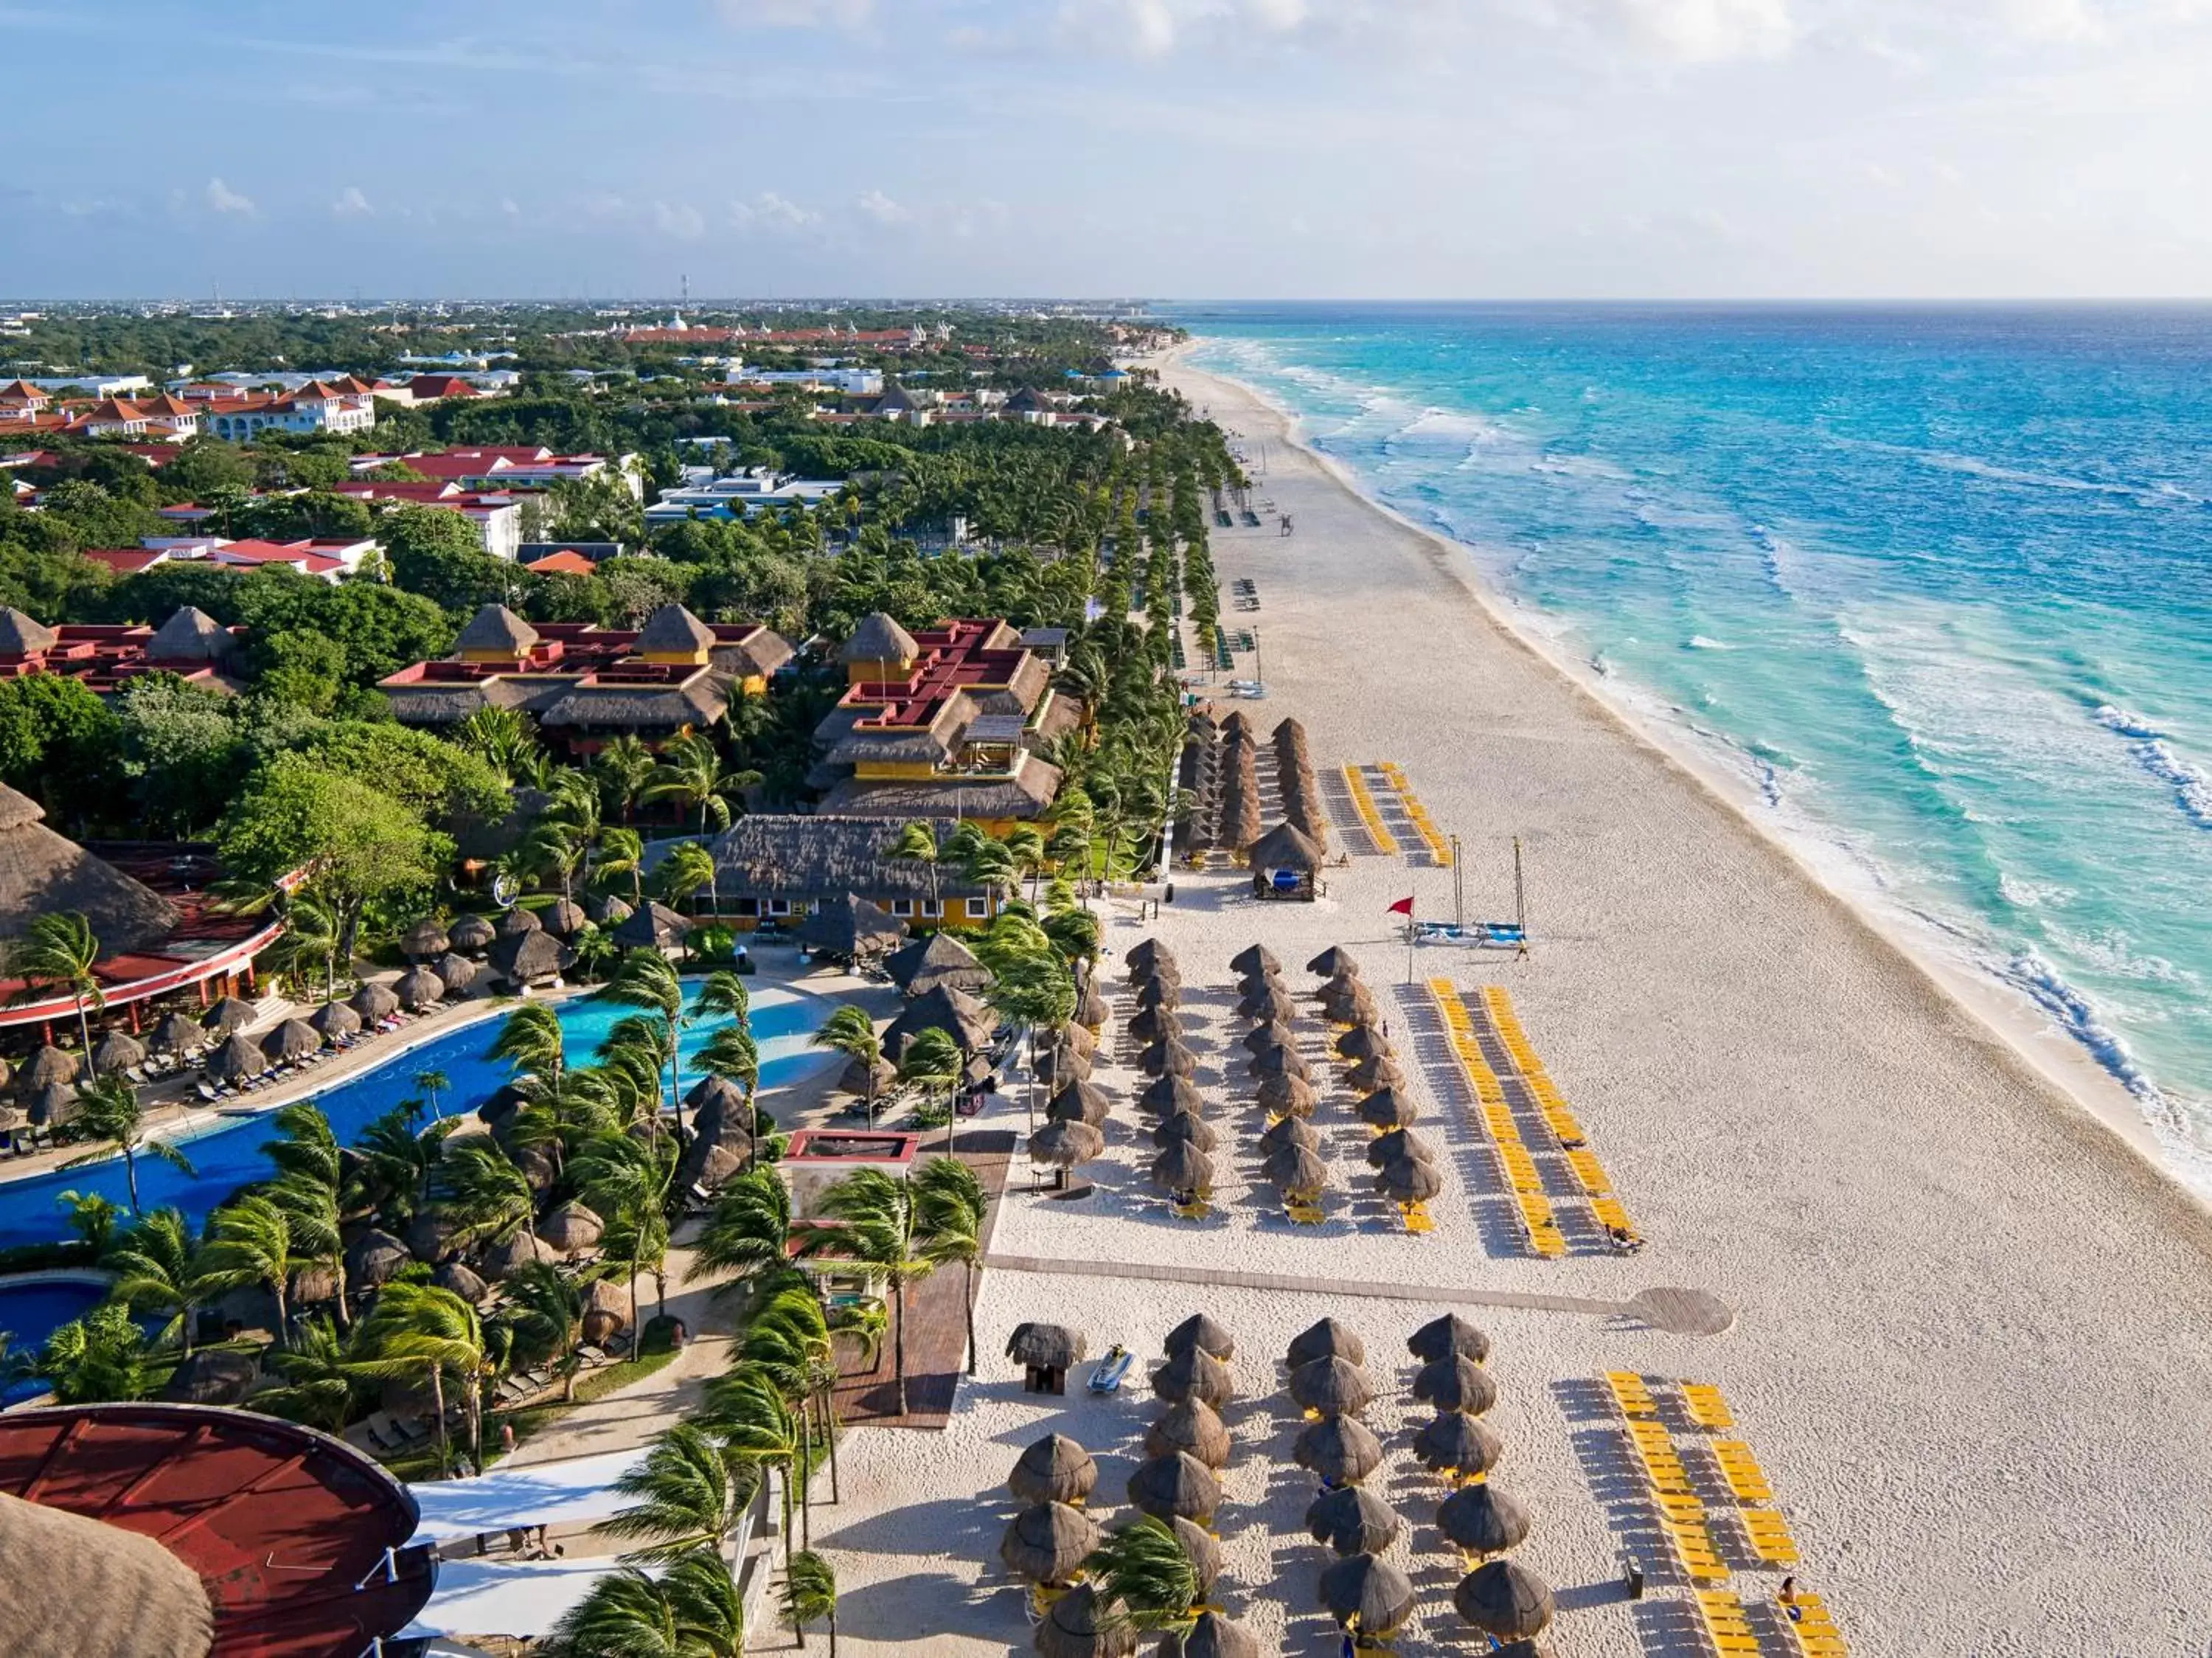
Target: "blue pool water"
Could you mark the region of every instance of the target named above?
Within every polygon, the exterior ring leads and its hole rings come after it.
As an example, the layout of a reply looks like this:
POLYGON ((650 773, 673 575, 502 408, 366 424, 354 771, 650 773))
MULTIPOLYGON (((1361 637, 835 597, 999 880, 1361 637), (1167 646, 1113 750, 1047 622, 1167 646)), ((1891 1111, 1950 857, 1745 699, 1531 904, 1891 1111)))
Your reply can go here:
MULTIPOLYGON (((0 1284, 0 1334, 6 1335, 8 1351, 18 1355, 34 1353, 59 1326, 83 1316, 106 1297, 104 1289, 94 1284, 59 1282, 0 1284)), ((42 1391, 40 1384, 30 1383, 10 1387, 3 1397, 42 1391)))
POLYGON ((1522 618, 1587 663, 1610 693, 1736 774, 1769 824, 1959 961, 2017 988, 2134 1093, 2185 1177, 2212 1191, 2212 931, 2203 917, 2212 869, 2212 311, 2203 308, 1461 306, 1169 307, 1200 339, 1194 363, 1248 381, 1300 418, 1301 434, 1390 506, 1456 539, 1522 618))
MULTIPOLYGON (((471 1110, 511 1078, 510 1067, 487 1056, 500 1026, 495 1018, 439 1037, 369 1072, 339 1082, 315 1096, 341 1143, 349 1142, 372 1120, 422 1092, 412 1079, 423 1070, 440 1070, 450 1079, 441 1102, 446 1114, 471 1110)), ((275 1134, 268 1114, 226 1120, 179 1143, 195 1170, 191 1176, 152 1159, 139 1159, 138 1182, 144 1208, 174 1205, 198 1224, 236 1187, 269 1176, 271 1168, 261 1149, 275 1134)), ((0 1185, 0 1247, 63 1238, 68 1232, 57 1198, 65 1190, 98 1192, 120 1204, 127 1201, 127 1186, 119 1158, 0 1185)), ((763 990, 753 1000, 750 1020, 760 1051, 763 1091, 825 1059, 806 1039, 827 1012, 810 998, 778 990, 763 990)), ((611 1026, 635 1009, 586 997, 562 1004, 559 1013, 572 1064, 587 1063, 611 1026)), ((682 1043, 687 1089, 695 1076, 689 1062, 722 1021, 699 1021, 686 1031, 682 1043)))

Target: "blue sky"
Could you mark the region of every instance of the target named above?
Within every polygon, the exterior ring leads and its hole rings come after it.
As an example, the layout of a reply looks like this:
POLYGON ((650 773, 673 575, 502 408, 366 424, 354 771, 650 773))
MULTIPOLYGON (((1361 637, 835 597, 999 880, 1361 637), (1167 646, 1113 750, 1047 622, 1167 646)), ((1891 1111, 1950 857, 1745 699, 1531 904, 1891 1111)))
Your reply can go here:
POLYGON ((2205 296, 2211 293, 2212 0, 389 0, 373 7, 246 0, 0 0, 0 37, 19 136, 0 188, 6 290, 21 296, 549 296, 695 295, 1135 295, 1170 297, 2205 296))

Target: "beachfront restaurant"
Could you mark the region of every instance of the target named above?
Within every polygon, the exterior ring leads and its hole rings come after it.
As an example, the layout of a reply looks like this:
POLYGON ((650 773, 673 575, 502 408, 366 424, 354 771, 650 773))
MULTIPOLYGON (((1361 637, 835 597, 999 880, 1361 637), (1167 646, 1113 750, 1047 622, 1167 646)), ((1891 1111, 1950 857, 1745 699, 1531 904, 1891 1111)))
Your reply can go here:
MULTIPOLYGON (((714 883, 695 895, 694 909, 741 930, 796 927, 820 905, 855 896, 918 929, 981 926, 996 913, 997 899, 988 887, 963 880, 954 869, 890 856, 908 818, 754 814, 743 818, 706 842, 717 866, 714 883)), ((646 849, 647 879, 678 844, 682 838, 655 841, 646 849)), ((950 835, 956 825, 950 819, 935 823, 940 842, 950 835)))

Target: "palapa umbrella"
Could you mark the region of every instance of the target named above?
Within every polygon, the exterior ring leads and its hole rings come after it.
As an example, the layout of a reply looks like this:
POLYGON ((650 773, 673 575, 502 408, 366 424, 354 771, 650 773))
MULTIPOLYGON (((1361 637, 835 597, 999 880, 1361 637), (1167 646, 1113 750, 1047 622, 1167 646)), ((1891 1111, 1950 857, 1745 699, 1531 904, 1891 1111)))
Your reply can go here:
POLYGON ((1357 978, 1359 973, 1358 960, 1341 945, 1330 947, 1305 964, 1309 973, 1328 979, 1357 978))
POLYGON ((1214 1130, 1196 1115, 1188 1112, 1176 1112, 1164 1119, 1152 1131, 1152 1142, 1161 1149, 1179 1143, 1189 1143, 1201 1152, 1209 1153, 1218 1146, 1218 1137, 1214 1130))
POLYGON ((1287 1198, 1316 1197, 1328 1185, 1328 1166, 1315 1150, 1294 1145, 1286 1145, 1269 1154, 1263 1163, 1263 1177, 1287 1198))
POLYGON ((1203 1611, 1187 1631, 1169 1632, 1158 1650, 1158 1658, 1262 1658, 1260 1643, 1249 1631, 1218 1612, 1203 1611))
POLYGON ((589 918, 581 906, 569 899, 562 898, 545 905, 538 914, 544 930, 564 939, 572 937, 588 923, 589 918))
POLYGON ((1091 1057, 1070 1045, 1057 1045, 1038 1051, 1033 1064, 1034 1073, 1046 1086, 1057 1088, 1069 1082, 1088 1080, 1093 1069, 1091 1057))
POLYGON ((842 1070, 836 1086, 837 1091, 858 1096, 878 1095, 896 1083, 899 1076, 896 1066, 879 1058, 872 1064, 856 1056, 842 1070))
POLYGON ((1214 1172, 1207 1156, 1188 1142, 1179 1141, 1164 1149, 1154 1161, 1150 1171, 1152 1182, 1162 1190, 1176 1194, 1210 1190, 1214 1172))
POLYGON ((1269 980, 1245 989, 1235 1009, 1239 1017, 1265 1020, 1285 1023, 1296 1016, 1295 1001, 1287 991, 1269 980))
POLYGON ((1322 1572, 1318 1587, 1319 1602, 1343 1629, 1370 1636, 1388 1636, 1400 1628, 1410 1615, 1415 1604, 1415 1588, 1402 1572, 1371 1554, 1355 1553, 1334 1562, 1322 1572))
POLYGON ((1030 1136, 1028 1155, 1032 1164, 1069 1168, 1102 1155, 1106 1145, 1101 1129, 1079 1119, 1049 1120, 1030 1136))
POLYGON ((149 1045, 160 1052, 181 1053, 202 1044, 206 1039, 206 1033, 199 1024, 183 1013, 173 1011, 163 1017, 149 1037, 149 1045))
POLYGON ((1365 1149, 1365 1158, 1370 1167, 1379 1170, 1395 1160, 1406 1159, 1432 1165, 1437 1161, 1433 1148, 1412 1128, 1397 1128, 1384 1133, 1370 1141, 1365 1149))
POLYGON ((1347 1417, 1326 1417, 1304 1428, 1293 1448, 1293 1461, 1331 1484, 1357 1483, 1375 1471, 1382 1462, 1382 1447, 1376 1436, 1357 1419, 1347 1417))
POLYGON ((402 951, 412 960, 427 960, 442 954, 450 948, 450 938, 446 928, 434 917, 426 917, 413 925, 404 934, 400 942, 402 951))
POLYGON ((78 1097, 76 1087, 68 1082, 54 1081, 26 1093, 23 1096, 29 1121, 34 1128, 53 1128, 66 1125, 76 1114, 78 1097))
POLYGON ((1291 1076, 1303 1081, 1310 1081, 1310 1073, 1304 1057, 1293 1047, 1270 1047, 1263 1050, 1255 1056, 1250 1063, 1250 1070, 1254 1076, 1262 1077, 1276 1075, 1291 1076))
POLYGON ((1529 1520, 1519 1503, 1486 1480, 1463 1485, 1444 1499, 1437 1512, 1436 1525, 1449 1541, 1466 1552, 1484 1557, 1501 1554, 1523 1542, 1530 1533, 1529 1520))
POLYGON ((1179 1040, 1162 1039, 1149 1045, 1139 1056, 1139 1067, 1149 1076, 1157 1077, 1165 1075, 1188 1076, 1194 1075, 1197 1068, 1197 1056, 1179 1040))
POLYGON ((319 1050, 323 1045, 321 1035, 307 1023, 298 1019, 288 1018, 264 1035, 260 1047, 271 1064, 287 1063, 319 1050))
POLYGON ((201 1020, 203 1028, 218 1037, 226 1036, 252 1021, 256 1010, 252 1003, 236 997, 228 996, 220 998, 209 1007, 201 1020))
POLYGON ((1304 1119, 1311 1116, 1317 1106, 1317 1095, 1309 1079, 1284 1072, 1261 1078, 1255 1097, 1262 1109, 1277 1115, 1304 1119))
POLYGON ((1124 954, 1123 960, 1133 979, 1152 970, 1155 966, 1164 963, 1171 967, 1174 964, 1174 958, 1170 951, 1157 938, 1147 938, 1133 946, 1124 954))
POLYGON ((475 984, 481 972, 480 966, 465 956, 456 953, 448 953, 434 964, 433 969, 443 982, 449 994, 458 994, 466 991, 475 984))
POLYGON ((1364 1092, 1404 1089, 1407 1084, 1406 1074, 1395 1059, 1378 1057, 1361 1061, 1347 1074, 1351 1087, 1364 1092))
POLYGON ((1201 1092, 1188 1076, 1169 1074, 1157 1078, 1139 1094, 1138 1104, 1146 1111, 1165 1114, 1183 1112, 1202 1116, 1205 1104, 1201 1092))
POLYGON ((1423 1202, 1436 1196, 1442 1189, 1442 1179, 1433 1164, 1403 1156, 1386 1163, 1377 1175, 1377 1186, 1385 1196, 1398 1203, 1423 1202))
POLYGON ((1163 1352, 1172 1358, 1194 1347, 1224 1363, 1234 1358, 1236 1341, 1229 1332, 1209 1314, 1196 1313, 1185 1319, 1169 1332, 1163 1340, 1163 1352))
POLYGON ((1121 1604, 1103 1595, 1095 1585, 1082 1583, 1054 1600, 1033 1632, 1033 1648, 1040 1658, 1131 1658, 1138 1645, 1138 1634, 1121 1604))
POLYGON ((541 930, 544 923, 535 911, 515 904, 504 910, 495 925, 496 936, 503 939, 514 937, 523 933, 541 930))
POLYGON ((1070 1082, 1053 1094, 1044 1108, 1049 1119, 1080 1121, 1096 1126, 1105 1121, 1110 1108, 1110 1097, 1103 1088, 1087 1082, 1070 1082))
POLYGON ((10 1131, 24 1125, 29 1121, 25 1112, 11 1104, 0 1102, 0 1131, 10 1131))
POLYGON ((1180 1003, 1181 990, 1179 982, 1170 977, 1156 974, 1142 979, 1136 987, 1135 1000, 1139 1010, 1154 1008, 1177 1009, 1180 1003))
POLYGON ((1010 1359, 1026 1368, 1066 1369, 1080 1362, 1087 1350, 1084 1335, 1064 1326, 1026 1320, 1018 1325, 1010 1335, 1006 1351, 1010 1359))
POLYGON ((1503 1445, 1497 1434, 1472 1417, 1455 1411, 1442 1411, 1421 1428, 1414 1438, 1415 1454, 1426 1468, 1449 1477, 1465 1478, 1486 1473, 1498 1462, 1503 1445))
POLYGON ((94 1070, 103 1073, 120 1070, 142 1063, 147 1056, 145 1047, 127 1032, 117 1027, 105 1033, 93 1051, 92 1058, 94 1070))
POLYGON ((1357 1416, 1362 1414, 1372 1399, 1372 1387, 1362 1367, 1341 1357, 1332 1356, 1316 1359, 1291 1371, 1288 1389, 1298 1405, 1323 1416, 1357 1416))
POLYGON ((1273 991, 1288 993, 1283 982, 1278 974, 1265 972, 1244 974, 1237 980, 1236 988, 1241 997, 1273 991))
POLYGON ((1206 1464, 1185 1452, 1173 1452, 1148 1459, 1129 1477, 1127 1488, 1130 1503, 1145 1513, 1164 1519, 1176 1515, 1200 1522, 1211 1517, 1220 1503, 1219 1481, 1206 1464))
POLYGON ((1255 943, 1247 947, 1231 958, 1229 965, 1232 972, 1241 975, 1279 973, 1281 965, 1275 954, 1263 944, 1255 943))
POLYGON ((1259 1137, 1258 1143, 1264 1152, 1271 1154, 1286 1147, 1295 1147, 1318 1153, 1322 1143, 1319 1133, 1301 1116, 1285 1116, 1273 1123, 1259 1137))
POLYGON ((1194 1397, 1218 1409, 1234 1397, 1233 1383, 1225 1362, 1194 1345, 1170 1356, 1165 1363, 1153 1372, 1151 1380, 1155 1396, 1171 1403, 1194 1397))
POLYGON ((1409 1126, 1417 1119, 1418 1112, 1413 1102, 1397 1088, 1377 1088, 1365 1095, 1354 1109, 1363 1122, 1374 1128, 1385 1131, 1409 1126))
POLYGON ((393 1280, 414 1259, 404 1240, 387 1232, 372 1229, 362 1234, 345 1250, 345 1262, 349 1281, 356 1287, 375 1288, 393 1280))
POLYGON ((445 981, 434 972, 426 967, 417 966, 404 973, 395 984, 394 991, 403 1005, 415 1012, 434 1006, 446 996, 447 988, 445 981))
POLYGON ((1290 1343, 1286 1354, 1286 1364, 1291 1370, 1323 1357, 1341 1357, 1354 1365, 1364 1365, 1365 1356, 1364 1343, 1357 1333, 1333 1317, 1325 1317, 1304 1331, 1290 1343))
POLYGON ((1147 1042, 1162 1039, 1181 1039, 1185 1031, 1179 1014, 1174 1009, 1160 1006, 1141 1009, 1128 1022, 1127 1027, 1130 1035, 1139 1041, 1147 1042))
POLYGON ((1389 1041, 1375 1026, 1361 1022, 1338 1038, 1334 1045, 1338 1055, 1347 1059, 1357 1060, 1377 1057, 1392 1057, 1393 1051, 1389 1041))
POLYGON ((307 1025, 326 1041, 335 1042, 339 1038, 358 1033, 362 1027, 362 1020, 355 1010, 342 1002, 330 1002, 320 1006, 306 1019, 307 1025))
POLYGON ((617 896, 586 897, 586 914, 603 929, 611 929, 631 917, 635 912, 633 905, 617 896))
POLYGON ((1229 1460, 1231 1446, 1231 1435, 1212 1407, 1196 1397, 1188 1397, 1173 1404, 1148 1429, 1144 1442, 1146 1457, 1163 1457, 1176 1452, 1188 1453, 1212 1470, 1221 1469, 1229 1460))
POLYGON ((1085 984, 1081 993, 1074 1016, 1074 1022, 1094 1032, 1102 1029, 1111 1017, 1111 1005, 1094 981, 1085 984))
POLYGON ((390 1017, 399 1007, 398 998, 390 986, 381 983, 363 984, 348 1000, 348 1005, 368 1024, 390 1017))
POLYGON ((980 994, 992 984, 994 976, 963 943, 944 930, 906 943, 886 957, 883 965, 896 984, 911 998, 941 986, 957 989, 971 995, 980 994))
POLYGON ((1416 1375, 1412 1389, 1414 1399, 1430 1403, 1440 1411, 1455 1411, 1480 1417, 1496 1403, 1498 1387, 1486 1371, 1471 1359, 1456 1354, 1427 1362, 1416 1375))
POLYGON ((1277 1049, 1297 1050, 1297 1034, 1286 1021, 1271 1020, 1256 1026, 1241 1039, 1241 1045, 1253 1056, 1277 1049))
POLYGON ((859 960, 878 955, 896 947, 908 932, 906 923, 880 906, 848 891, 825 896, 799 925, 795 935, 802 946, 841 959, 859 960))
POLYGON ((502 1282, 532 1260, 554 1265, 559 1258, 550 1246, 527 1231, 518 1230, 510 1238, 485 1252, 478 1262, 480 1274, 493 1283, 502 1282))
POLYGON ((491 922, 478 915, 465 915, 458 919, 448 930, 448 942, 452 949, 474 955, 480 955, 489 949, 497 936, 491 922))
POLYGON ((1377 1017, 1377 1007, 1372 994, 1364 984, 1355 980, 1336 982, 1341 987, 1324 987, 1321 998, 1323 1013, 1334 1023, 1349 1025, 1376 1021, 1377 1017))
POLYGON ((1462 1355, 1479 1362, 1486 1362, 1492 1345, 1485 1332, 1455 1313, 1448 1313, 1419 1327, 1407 1338, 1407 1346, 1413 1356, 1426 1362, 1453 1355, 1462 1355))
POLYGON ((1064 1435, 1051 1433, 1029 1445, 1021 1454, 1009 1477, 1008 1489, 1018 1500, 1026 1503, 1077 1503, 1087 1497, 1095 1486, 1099 1473, 1094 1458, 1079 1442, 1064 1435))
POLYGON ((1182 1515, 1173 1515, 1164 1521, 1175 1536, 1192 1565, 1201 1600, 1210 1595, 1219 1577, 1222 1562, 1219 1539, 1202 1526, 1182 1515))
MULTIPOLYGON (((259 1358, 256 1353, 210 1349, 191 1354, 177 1367, 160 1392, 161 1401, 172 1404, 232 1406, 244 1399, 260 1379, 259 1358)), ((294 1303, 328 1300, 330 1294, 301 1295, 295 1288, 294 1303)), ((94 1649, 70 1643, 67 1649, 78 1652, 94 1649)))
POLYGON ((1304 1524, 1313 1538, 1340 1556, 1379 1553, 1391 1546, 1403 1528, 1400 1515, 1379 1495, 1357 1485, 1345 1485, 1322 1493, 1309 1506, 1304 1524))
POLYGON ((1009 1523, 999 1549, 1001 1559, 1016 1573, 1045 1585, 1060 1585, 1068 1582, 1098 1545, 1101 1532, 1096 1521, 1081 1509, 1060 1502, 1042 1502, 1024 1509, 1009 1523))
POLYGON ((551 1212, 536 1228, 540 1239, 564 1255, 573 1257, 598 1245, 606 1229, 600 1216, 580 1202, 573 1200, 551 1212))
POLYGON ((450 1261, 439 1265, 433 1276, 433 1283, 472 1304, 482 1303, 490 1294, 489 1287, 477 1273, 459 1261, 450 1261))
POLYGON ((242 1033, 233 1033, 206 1059, 204 1068, 208 1074, 219 1081, 241 1079, 258 1076, 268 1069, 270 1063, 259 1045, 242 1033))
POLYGON ((1462 1578, 1453 1592, 1453 1605, 1470 1624, 1502 1640, 1532 1640, 1549 1625, 1556 1611, 1553 1595, 1547 1582, 1530 1570, 1509 1559, 1490 1561, 1462 1578))

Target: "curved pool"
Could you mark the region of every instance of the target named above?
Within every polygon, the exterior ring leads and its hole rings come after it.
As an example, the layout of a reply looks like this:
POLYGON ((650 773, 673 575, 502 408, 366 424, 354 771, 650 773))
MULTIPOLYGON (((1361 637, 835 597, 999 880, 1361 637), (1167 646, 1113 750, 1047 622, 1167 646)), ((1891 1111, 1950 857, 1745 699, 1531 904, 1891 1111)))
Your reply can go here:
MULTIPOLYGON (((473 1110, 512 1076, 508 1064, 488 1057, 501 1021, 493 1017, 441 1035, 313 1094, 342 1143, 352 1142, 369 1122, 422 1091, 413 1081, 418 1073, 435 1069, 447 1076, 441 1106, 447 1116, 473 1110)), ((177 1206, 198 1226, 232 1191, 273 1173, 261 1149, 276 1135, 270 1112, 225 1119, 178 1141, 194 1167, 191 1176, 154 1159, 138 1159, 140 1200, 144 1207, 177 1206)), ((64 1191, 96 1192, 122 1205, 129 1192, 119 1157, 0 1184, 0 1248, 68 1237, 59 1196, 64 1191)), ((755 992, 750 1018, 762 1060, 763 1092, 836 1058, 808 1046, 807 1038, 827 1012, 810 997, 777 987, 755 992)), ((636 1009, 585 996, 558 1007, 571 1064, 587 1064, 611 1027, 636 1009)), ((687 1090, 694 1076, 689 1061, 725 1021, 700 1021, 684 1032, 682 1045, 687 1090)), ((698 984, 686 982, 687 1003, 696 998, 698 984)))

